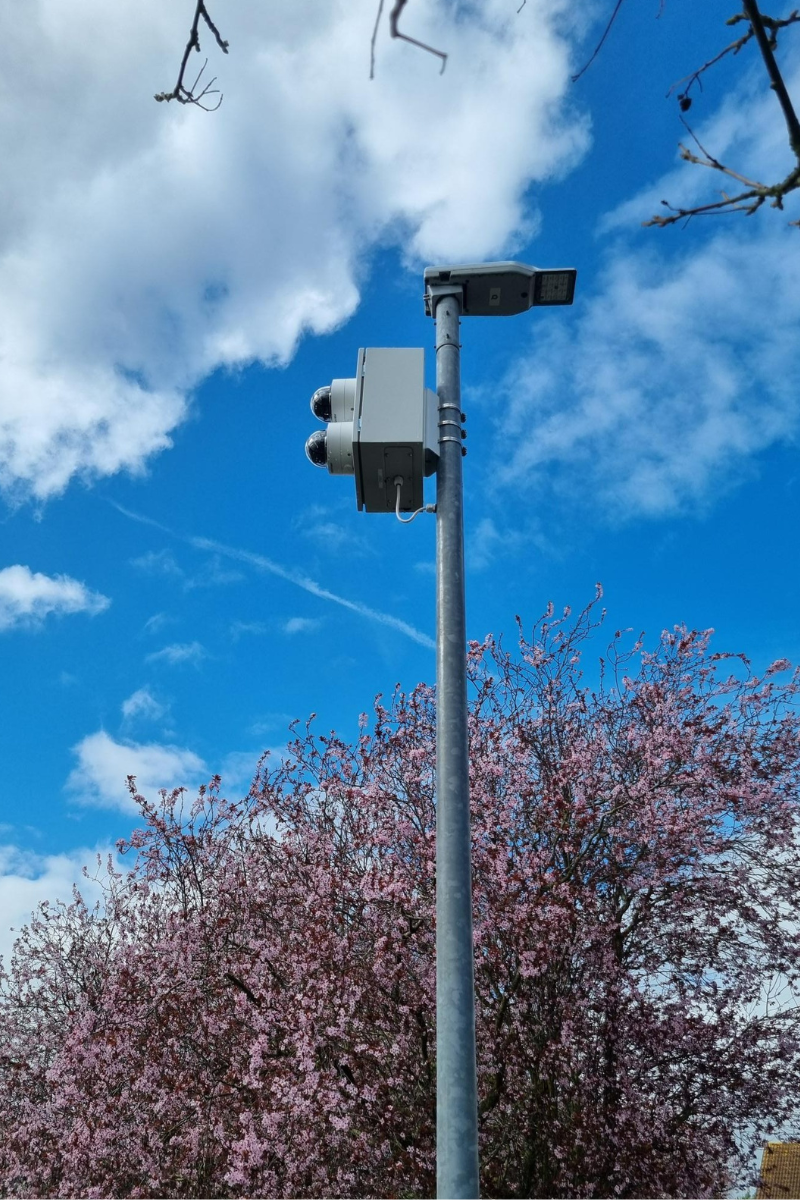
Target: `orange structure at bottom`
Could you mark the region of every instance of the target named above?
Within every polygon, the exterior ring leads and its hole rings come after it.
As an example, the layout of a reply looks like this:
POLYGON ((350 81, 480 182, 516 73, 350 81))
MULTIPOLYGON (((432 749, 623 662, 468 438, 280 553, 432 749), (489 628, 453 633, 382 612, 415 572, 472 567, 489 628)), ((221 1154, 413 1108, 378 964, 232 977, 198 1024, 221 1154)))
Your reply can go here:
POLYGON ((787 1143, 769 1142, 764 1147, 761 1166, 761 1184, 756 1194, 758 1200, 800 1200, 800 1143, 787 1143))

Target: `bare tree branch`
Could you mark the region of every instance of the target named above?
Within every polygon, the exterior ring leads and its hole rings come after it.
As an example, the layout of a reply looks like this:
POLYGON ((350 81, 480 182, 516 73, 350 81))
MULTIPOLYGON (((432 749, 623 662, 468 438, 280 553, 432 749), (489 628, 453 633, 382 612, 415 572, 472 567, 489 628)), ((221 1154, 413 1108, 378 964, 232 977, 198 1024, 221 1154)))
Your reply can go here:
POLYGON ((390 14, 390 31, 392 38, 403 40, 436 56, 442 60, 441 73, 446 69, 447 54, 429 45, 411 37, 401 32, 398 27, 399 18, 408 0, 396 0, 390 14))
POLYGON ((696 81, 702 89, 701 75, 728 54, 736 55, 751 39, 755 38, 770 80, 770 88, 775 91, 786 122, 790 145, 797 163, 782 181, 771 185, 759 183, 724 165, 702 145, 682 117, 682 121, 701 153, 702 158, 681 144, 680 155, 684 161, 718 171, 745 185, 746 190, 734 195, 721 192, 722 200, 691 208, 675 207, 664 200, 661 204, 671 211, 669 216, 657 215, 643 225, 663 227, 696 216, 716 215, 727 212, 744 212, 751 216, 770 198, 772 207, 782 210, 785 196, 800 188, 800 125, 773 52, 777 44, 777 30, 800 21, 800 13, 796 9, 785 19, 775 19, 761 14, 756 0, 742 0, 743 10, 728 21, 729 26, 748 20, 748 31, 693 73, 675 84, 668 95, 682 84, 687 83, 678 97, 682 112, 687 111, 692 102, 687 92, 696 81))
POLYGON ((747 190, 731 197, 722 191, 722 200, 692 208, 673 207, 665 199, 660 203, 670 210, 671 216, 656 215, 643 225, 663 227, 696 216, 716 215, 726 212, 743 212, 752 216, 768 199, 772 198, 772 207, 782 210, 784 196, 800 187, 800 162, 782 182, 772 185, 766 185, 753 181, 726 167, 707 152, 695 137, 704 157, 699 157, 681 145, 681 158, 688 162, 718 170, 744 184, 747 190))
POLYGON ((599 53, 613 25, 622 6, 623 0, 617 0, 614 10, 600 39, 589 59, 577 74, 573 75, 571 79, 573 83, 577 82, 588 69, 599 53))
POLYGON ((726 167, 710 154, 702 144, 685 120, 681 118, 682 122, 703 156, 701 160, 680 143, 681 156, 684 160, 716 169, 734 178, 739 182, 750 188, 759 189, 767 186, 750 179, 726 167))
POLYGON ((226 979, 246 995, 249 1000, 257 1007, 261 1008, 261 1001, 254 994, 247 984, 229 971, 225 971, 224 978, 226 979))
POLYGON ((177 81, 173 91, 156 94, 154 98, 159 102, 175 100, 183 104, 192 104, 207 111, 215 111, 222 103, 222 93, 212 87, 217 77, 212 78, 198 94, 197 89, 208 61, 207 59, 197 76, 193 85, 187 89, 184 83, 184 76, 192 49, 200 53, 199 24, 201 17, 214 36, 219 47, 224 53, 228 53, 229 43, 222 39, 219 31, 207 11, 205 0, 196 0, 196 7, 192 25, 181 63, 177 81), (202 103, 204 97, 219 95, 216 104, 210 106, 202 103))
POLYGON ((379 4, 371 40, 370 59, 370 80, 374 80, 375 62, 375 51, 377 35, 384 6, 384 0, 379 0, 379 4))
POLYGON ((685 83, 686 87, 677 95, 682 111, 687 111, 692 102, 688 92, 694 83, 698 83, 702 91, 702 84, 701 75, 730 53, 735 56, 753 36, 752 27, 742 37, 734 41, 692 73, 682 78, 672 85, 667 93, 667 97, 673 94, 680 85, 685 83))
MULTIPOLYGON (((691 105, 691 98, 688 94, 695 81, 702 88, 701 75, 729 54, 736 55, 755 35, 751 24, 746 33, 741 37, 732 42, 697 70, 679 80, 670 87, 667 96, 671 95, 683 84, 687 84, 678 94, 681 110, 685 112, 691 105)), ((772 32, 770 47, 775 48, 777 30, 800 21, 800 11, 796 10, 784 19, 775 19, 762 16, 762 21, 772 32)), ((728 24, 732 25, 747 19, 743 12, 729 19, 728 24)))
POLYGON ((762 18, 756 0, 743 0, 743 4, 758 42, 759 48, 770 78, 770 84, 777 96, 785 118, 789 134, 790 145, 800 164, 800 124, 785 86, 782 76, 775 59, 770 41, 767 37, 762 18))

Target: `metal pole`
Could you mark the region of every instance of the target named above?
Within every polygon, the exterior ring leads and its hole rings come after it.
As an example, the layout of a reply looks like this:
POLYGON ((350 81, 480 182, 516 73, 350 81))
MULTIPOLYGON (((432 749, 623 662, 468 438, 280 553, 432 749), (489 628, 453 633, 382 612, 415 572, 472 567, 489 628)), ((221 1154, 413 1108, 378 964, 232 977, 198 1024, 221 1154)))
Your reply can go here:
POLYGON ((459 328, 461 305, 461 289, 433 298, 436 335, 436 356, 440 446, 437 473, 437 628, 436 899, 437 1127, 437 1196, 443 1200, 474 1200, 479 1196, 474 981, 473 958, 466 668, 466 642, 459 328))

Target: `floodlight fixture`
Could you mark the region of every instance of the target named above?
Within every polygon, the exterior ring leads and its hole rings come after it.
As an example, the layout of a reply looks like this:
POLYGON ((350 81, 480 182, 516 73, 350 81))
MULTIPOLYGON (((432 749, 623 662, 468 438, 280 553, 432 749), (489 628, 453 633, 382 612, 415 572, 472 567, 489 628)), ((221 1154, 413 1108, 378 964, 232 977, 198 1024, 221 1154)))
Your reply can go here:
POLYGON ((572 305, 577 273, 574 268, 542 269, 513 261, 491 263, 428 267, 424 271, 426 314, 432 316, 437 297, 458 288, 461 294, 461 313, 465 316, 500 316, 515 315, 535 306, 572 305))

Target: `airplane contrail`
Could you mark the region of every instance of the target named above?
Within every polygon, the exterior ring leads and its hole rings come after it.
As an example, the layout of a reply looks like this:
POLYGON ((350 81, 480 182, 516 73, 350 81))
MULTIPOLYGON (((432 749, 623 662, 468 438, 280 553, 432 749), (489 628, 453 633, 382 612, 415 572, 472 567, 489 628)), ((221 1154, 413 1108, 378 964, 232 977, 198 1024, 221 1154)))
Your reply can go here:
POLYGON ((370 620, 396 630, 429 649, 436 649, 436 644, 433 639, 403 620, 359 602, 337 595, 302 573, 286 567, 263 555, 250 551, 230 546, 209 538, 180 534, 156 520, 128 509, 114 501, 109 501, 111 505, 128 518, 150 526, 195 549, 212 552, 236 561, 243 562, 283 579, 320 599, 329 601, 370 620))

